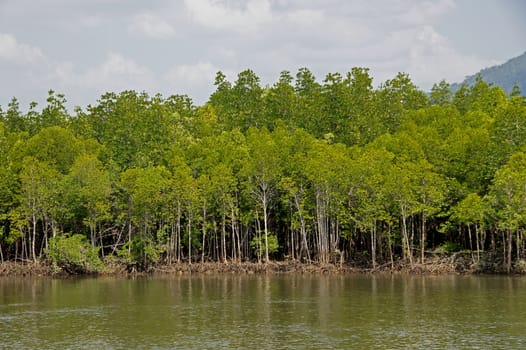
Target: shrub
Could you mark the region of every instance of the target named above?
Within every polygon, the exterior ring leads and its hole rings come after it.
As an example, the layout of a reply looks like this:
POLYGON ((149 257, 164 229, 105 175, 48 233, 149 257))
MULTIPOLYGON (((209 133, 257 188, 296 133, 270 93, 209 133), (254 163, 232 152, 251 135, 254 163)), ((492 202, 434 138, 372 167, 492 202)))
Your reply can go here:
MULTIPOLYGON (((258 256, 260 258, 262 257, 258 255, 260 254, 260 250, 263 255, 265 251, 265 238, 263 235, 260 237, 254 237, 251 242, 251 246, 254 251, 258 256)), ((268 249, 269 255, 270 255, 277 252, 279 248, 279 244, 277 238, 274 234, 269 233, 267 237, 268 241, 268 249)))
POLYGON ((79 234, 75 234, 71 236, 63 235, 59 235, 50 239, 46 251, 46 255, 50 258, 54 265, 70 273, 92 273, 100 271, 103 266, 102 262, 98 257, 99 248, 91 246, 85 236, 79 234))
POLYGON ((514 263, 514 271, 517 273, 525 274, 526 272, 526 260, 522 259, 517 259, 514 263))
POLYGON ((460 251, 460 245, 457 243, 448 241, 436 248, 436 252, 440 253, 441 254, 449 254, 460 251))
POLYGON ((132 241, 125 244, 117 252, 117 254, 127 266, 131 269, 147 270, 149 267, 158 263, 163 250, 153 242, 147 239, 136 237, 132 241))

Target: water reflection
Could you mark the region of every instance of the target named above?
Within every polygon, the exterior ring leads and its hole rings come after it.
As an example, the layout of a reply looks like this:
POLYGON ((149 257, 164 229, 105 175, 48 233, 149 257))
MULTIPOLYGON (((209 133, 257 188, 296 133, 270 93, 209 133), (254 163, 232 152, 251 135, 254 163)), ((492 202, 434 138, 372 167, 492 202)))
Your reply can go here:
POLYGON ((54 280, 50 279, 0 279, 0 312, 1 348, 98 348, 117 349, 140 348, 179 349, 216 349, 249 348, 272 349, 292 348, 303 349, 350 348, 488 348, 517 349, 526 346, 526 279, 518 277, 480 276, 330 276, 296 275, 274 276, 258 275, 168 276, 135 279, 111 278, 54 280))

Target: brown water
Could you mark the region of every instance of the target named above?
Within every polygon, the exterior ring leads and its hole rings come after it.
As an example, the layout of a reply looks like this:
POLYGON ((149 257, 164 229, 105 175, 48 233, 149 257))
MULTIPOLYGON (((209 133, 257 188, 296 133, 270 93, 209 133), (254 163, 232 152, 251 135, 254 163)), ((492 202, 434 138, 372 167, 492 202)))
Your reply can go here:
POLYGON ((69 280, 0 278, 0 349, 406 349, 526 349, 526 277, 450 276, 317 276, 288 275, 282 276, 218 275, 214 276, 153 277, 132 279, 116 278, 73 279, 69 280))

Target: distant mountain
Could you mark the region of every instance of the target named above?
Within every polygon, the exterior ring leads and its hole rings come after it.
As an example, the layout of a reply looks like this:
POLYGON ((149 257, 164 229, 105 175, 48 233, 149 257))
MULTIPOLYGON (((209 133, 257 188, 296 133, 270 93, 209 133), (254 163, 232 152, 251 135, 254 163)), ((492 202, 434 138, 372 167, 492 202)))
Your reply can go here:
MULTIPOLYGON (((486 68, 475 74, 467 77, 463 82, 471 86, 475 83, 475 79, 479 75, 487 82, 499 86, 504 89, 507 93, 511 92, 514 85, 517 84, 521 90, 522 94, 526 96, 526 52, 519 56, 511 59, 503 64, 486 68)), ((452 84, 451 87, 452 91, 458 90, 462 83, 458 84, 452 84)))

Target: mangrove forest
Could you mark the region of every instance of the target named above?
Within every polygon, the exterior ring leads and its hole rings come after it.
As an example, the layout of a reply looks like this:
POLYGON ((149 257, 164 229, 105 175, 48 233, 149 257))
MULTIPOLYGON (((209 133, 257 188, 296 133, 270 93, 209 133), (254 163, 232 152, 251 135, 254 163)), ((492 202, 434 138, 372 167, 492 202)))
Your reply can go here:
POLYGON ((0 260, 30 263, 47 260, 70 272, 99 271, 105 264, 118 263, 139 270, 178 263, 292 261, 325 264, 358 264, 373 269, 383 266, 424 264, 432 254, 462 252, 482 271, 490 261, 499 272, 526 271, 525 231, 526 227, 526 100, 517 87, 511 94, 478 78, 473 85, 463 85, 453 93, 445 80, 434 85, 430 92, 421 91, 404 72, 376 87, 367 68, 353 68, 349 73, 330 73, 320 82, 308 68, 300 68, 295 75, 285 70, 272 85, 263 86, 253 70, 241 71, 234 82, 218 71, 214 91, 204 105, 196 105, 188 95, 163 96, 134 91, 108 92, 91 105, 68 112, 65 95, 50 90, 44 107, 32 102, 26 109, 14 98, 0 109, 0 260))

